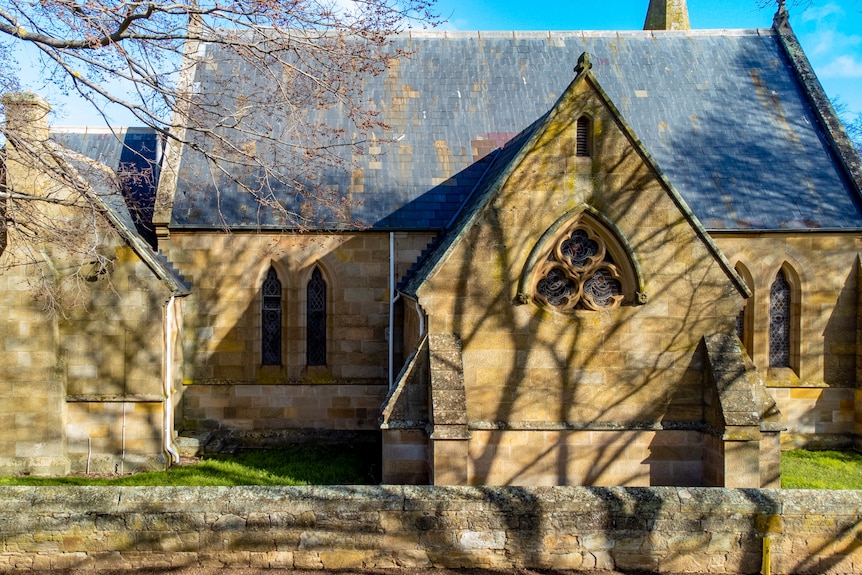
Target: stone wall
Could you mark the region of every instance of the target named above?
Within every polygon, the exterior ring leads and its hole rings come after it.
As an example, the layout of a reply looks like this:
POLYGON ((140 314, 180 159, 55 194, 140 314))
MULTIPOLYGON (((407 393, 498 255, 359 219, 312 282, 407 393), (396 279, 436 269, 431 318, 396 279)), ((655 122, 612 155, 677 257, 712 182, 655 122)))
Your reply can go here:
POLYGON ((269 385, 189 385, 184 392, 183 425, 187 432, 225 431, 230 430, 235 433, 254 431, 292 430, 377 431, 381 405, 387 393, 387 385, 378 383, 352 384, 319 384, 269 385))
POLYGON ((782 443, 786 449, 793 448, 846 448, 852 445, 856 418, 855 397, 857 390, 850 388, 774 387, 769 389, 781 412, 782 422, 786 427, 786 431, 782 433, 782 443))
POLYGON ((714 233, 715 241, 745 279, 752 291, 744 313, 744 345, 778 405, 786 432, 782 434, 783 448, 806 446, 819 447, 845 446, 853 442, 856 406, 855 389, 858 380, 859 324, 858 256, 860 241, 854 233, 776 234, 749 235, 737 233, 714 233), (783 270, 791 286, 791 368, 769 368, 769 335, 770 289, 779 270, 783 270))
MULTIPOLYGON (((185 384, 247 384, 308 383, 376 379, 386 382, 389 350, 386 333, 389 326, 389 235, 385 233, 286 235, 282 233, 265 234, 185 233, 177 231, 162 245, 169 259, 195 288, 186 305, 184 317, 185 384), (262 365, 261 346, 261 286, 270 268, 275 270, 281 283, 282 343, 281 365, 262 365), (319 268, 326 283, 326 314, 327 340, 325 365, 306 365, 306 310, 307 284, 315 268, 319 268)), ((430 234, 414 235, 399 233, 395 239, 395 278, 400 278, 416 260, 430 239, 430 234)))
POLYGON ((44 100, 29 93, 4 96, 8 132, 24 139, 42 154, 37 162, 25 148, 6 147, 8 183, 18 192, 54 197, 28 216, 43 229, 37 236, 9 229, 8 240, 0 249, 0 389, 0 474, 62 475, 71 471, 164 468, 162 429, 164 327, 163 312, 172 293, 107 218, 94 218, 92 195, 69 185, 73 179, 95 176, 91 183, 100 188, 101 168, 54 164, 63 154, 40 147, 48 137, 47 115, 50 108, 44 100), (89 230, 90 240, 80 240, 61 230, 89 230), (104 266, 93 260, 96 254, 104 258, 104 266))
POLYGON ((772 573, 862 573, 862 552, 858 545, 862 515, 862 494, 853 491, 737 490, 706 488, 448 488, 392 486, 366 487, 343 486, 283 488, 144 488, 0 487, 0 569, 82 569, 175 568, 188 566, 341 569, 431 566, 452 567, 652 570, 661 572, 760 573, 766 547, 772 573))
MULTIPOLYGON (((731 333, 745 299, 745 289, 690 214, 645 158, 599 93, 587 80, 574 82, 558 102, 546 122, 525 144, 518 140, 504 151, 510 168, 486 191, 487 198, 415 293, 427 316, 429 335, 459 335, 469 441, 470 466, 462 483, 503 485, 514 483, 643 485, 653 483, 703 484, 701 425, 707 384, 701 342, 705 334, 731 333), (581 296, 592 268, 584 264, 561 266, 563 246, 578 232, 589 238, 595 257, 612 264, 622 304, 590 307, 581 296), (578 117, 589 117, 593 126, 592 157, 574 157, 578 117), (553 305, 538 286, 550 278, 549 265, 562 274, 565 295, 553 305)), ((440 456, 432 469, 435 485, 447 473, 440 456)), ((447 453, 456 453, 451 435, 446 435, 447 453)), ((435 418, 430 440, 439 437, 435 418)))

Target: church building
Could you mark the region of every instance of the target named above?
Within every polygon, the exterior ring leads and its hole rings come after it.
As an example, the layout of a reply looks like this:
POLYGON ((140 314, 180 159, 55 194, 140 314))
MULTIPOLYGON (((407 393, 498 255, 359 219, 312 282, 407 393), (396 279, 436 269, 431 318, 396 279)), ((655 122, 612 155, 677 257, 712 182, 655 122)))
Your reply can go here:
MULTIPOLYGON (((363 93, 390 131, 324 178, 349 204, 351 226, 324 220, 295 229, 259 207, 240 182, 214 179, 204 157, 191 146, 161 143, 152 131, 52 130, 45 144, 117 170, 124 150, 134 149, 154 165, 150 208, 134 216, 113 196, 106 209, 115 264, 93 287, 94 304, 71 319, 41 315, 5 271, 0 388, 9 411, 19 402, 30 407, 0 414, 0 472, 79 472, 99 462, 102 468, 146 468, 169 464, 178 454, 303 442, 373 445, 383 483, 498 485, 646 485, 779 487, 782 448, 857 446, 860 436, 862 345, 859 253, 862 230, 862 164, 792 31, 783 3, 770 29, 691 30, 685 1, 650 1, 643 30, 536 32, 409 31, 393 39, 391 67, 379 76, 362 77, 363 93)), ((193 93, 218 96, 221 108, 238 111, 272 88, 269 77, 241 69, 242 62, 222 46, 207 45, 194 52, 193 93)), ((44 101, 28 95, 5 96, 9 129, 18 118, 21 133, 46 133, 44 101)), ((307 112, 331 126, 346 126, 342 111, 337 107, 307 112)), ((15 167, 11 149, 8 185, 41 185, 15 167)), ((260 163, 286 161, 258 145, 260 163)))

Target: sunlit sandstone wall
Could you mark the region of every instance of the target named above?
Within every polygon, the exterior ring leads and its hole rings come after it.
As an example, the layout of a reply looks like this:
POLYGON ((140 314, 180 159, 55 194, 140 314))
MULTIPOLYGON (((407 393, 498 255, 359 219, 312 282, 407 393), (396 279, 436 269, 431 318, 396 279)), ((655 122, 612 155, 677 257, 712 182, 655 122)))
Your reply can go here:
POLYGON ((787 430, 781 435, 784 446, 848 446, 852 441, 856 417, 858 298, 858 258, 860 242, 856 234, 815 233, 795 234, 780 233, 752 235, 716 233, 716 242, 745 278, 754 293, 746 305, 746 348, 777 403, 787 430), (791 331, 791 368, 769 368, 769 323, 770 289, 780 268, 784 270, 792 290, 791 331))
POLYGON ((453 568, 513 568, 676 572, 681 573, 862 573, 862 552, 858 544, 862 514, 862 497, 858 491, 748 490, 690 488, 448 488, 396 486, 368 487, 324 487, 140 488, 0 487, 0 570, 119 569, 173 570, 188 567, 328 569, 444 567, 453 568))
MULTIPOLYGON (((185 359, 184 426, 188 429, 233 429, 241 432, 280 429, 377 430, 380 406, 387 391, 389 306, 389 233, 364 232, 360 234, 214 233, 173 231, 164 246, 170 260, 195 288, 185 307, 185 359), (327 284, 327 358, 325 366, 306 366, 306 286, 315 267, 319 267, 327 284), (282 366, 263 366, 261 354, 261 286, 270 267, 275 268, 282 285, 282 366)), ((396 281, 411 267, 432 237, 428 235, 395 234, 396 281)))
POLYGON ((468 426, 470 430, 468 482, 498 484, 566 484, 645 485, 657 483, 702 484, 704 384, 701 339, 706 334, 733 333, 735 318, 745 300, 704 240, 587 83, 572 88, 548 121, 547 127, 432 278, 417 293, 428 318, 428 332, 461 335, 468 426), (639 267, 647 302, 629 301, 618 309, 599 312, 579 310, 568 316, 529 302, 519 306, 514 302, 529 253, 556 220, 584 204, 611 222, 630 247, 639 267), (594 122, 592 157, 575 157, 575 120, 585 112, 594 122))

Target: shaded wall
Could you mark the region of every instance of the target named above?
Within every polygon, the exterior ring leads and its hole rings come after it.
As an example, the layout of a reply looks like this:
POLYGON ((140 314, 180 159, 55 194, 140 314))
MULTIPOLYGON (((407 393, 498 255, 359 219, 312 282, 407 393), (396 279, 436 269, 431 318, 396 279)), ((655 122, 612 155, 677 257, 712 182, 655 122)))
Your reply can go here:
MULTIPOLYGON (((115 472, 165 467, 163 451, 163 311, 170 292, 130 248, 123 245, 115 234, 105 233, 103 249, 113 253, 113 264, 104 272, 74 288, 75 298, 62 302, 64 308, 51 313, 42 309, 43 291, 33 289, 35 266, 6 269, 0 278, 3 287, 0 310, 3 326, 0 389, 0 468, 5 473, 64 474, 73 471, 115 472)), ((81 261, 64 259, 62 249, 51 253, 57 266, 71 273, 77 270, 81 261)))
POLYGON ((858 547, 862 518, 862 494, 853 491, 745 490, 702 488, 511 488, 362 487, 336 486, 328 487, 204 487, 198 488, 148 487, 142 488, 0 487, 0 569, 175 569, 185 567, 328 569, 447 567, 628 570, 685 573, 754 573, 762 570, 764 542, 768 537, 772 554, 767 567, 774 573, 862 573, 862 551, 858 547))
MULTIPOLYGON (((194 432, 220 431, 255 441, 252 436, 284 430, 291 431, 283 436, 298 439, 297 430, 309 430, 309 437, 316 437, 316 431, 376 431, 381 406, 387 392, 389 307, 389 233, 368 232, 360 234, 209 233, 173 231, 163 247, 171 261, 195 288, 184 307, 184 358, 182 428, 194 432), (306 365, 307 284, 315 268, 319 268, 326 283, 326 365, 306 365), (262 282, 271 268, 275 270, 281 283, 281 365, 262 365, 262 282)), ((396 281, 410 268, 429 241, 429 234, 396 233, 395 238, 395 263, 396 281)))

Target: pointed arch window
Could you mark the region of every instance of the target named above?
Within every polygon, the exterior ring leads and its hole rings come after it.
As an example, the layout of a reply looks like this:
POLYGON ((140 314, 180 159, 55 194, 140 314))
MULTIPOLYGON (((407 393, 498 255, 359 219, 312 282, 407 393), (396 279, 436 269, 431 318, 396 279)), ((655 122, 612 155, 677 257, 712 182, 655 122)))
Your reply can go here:
POLYGON ((615 308, 627 302, 632 302, 635 294, 636 276, 624 251, 614 239, 613 235, 594 219, 584 215, 554 240, 549 252, 537 265, 534 272, 533 297, 537 304, 565 313, 571 313, 579 309, 596 311, 615 308))
POLYGON ((786 277, 784 270, 780 270, 772 284, 770 292, 769 339, 769 367, 790 367, 791 333, 791 287, 786 277))
POLYGON ((586 116, 582 116, 578 118, 576 125, 576 157, 587 157, 591 156, 591 137, 591 120, 586 116))
POLYGON ((270 267, 262 287, 262 331, 261 335, 262 347, 262 365, 281 365, 282 343, 282 286, 274 269, 270 267))
POLYGON ((307 347, 306 363, 310 366, 317 366, 326 365, 327 345, 327 316, 326 312, 327 286, 320 269, 316 267, 313 272, 307 286, 307 312, 306 316, 307 324, 307 335, 306 339, 307 347))
POLYGON ((749 353, 753 353, 753 331, 752 327, 753 323, 752 312, 753 308, 752 303, 754 300, 755 294, 754 283, 750 273, 743 263, 740 262, 735 265, 735 270, 749 288, 752 296, 744 301, 742 309, 739 312, 736 319, 736 334, 744 349, 749 353))

